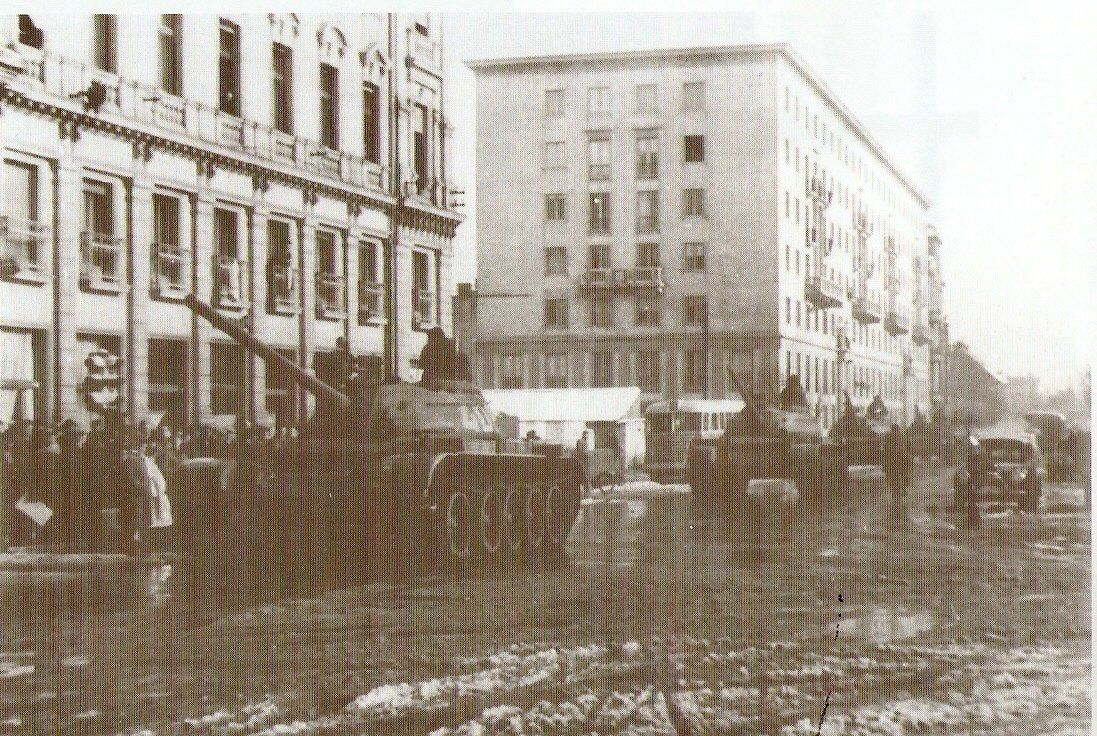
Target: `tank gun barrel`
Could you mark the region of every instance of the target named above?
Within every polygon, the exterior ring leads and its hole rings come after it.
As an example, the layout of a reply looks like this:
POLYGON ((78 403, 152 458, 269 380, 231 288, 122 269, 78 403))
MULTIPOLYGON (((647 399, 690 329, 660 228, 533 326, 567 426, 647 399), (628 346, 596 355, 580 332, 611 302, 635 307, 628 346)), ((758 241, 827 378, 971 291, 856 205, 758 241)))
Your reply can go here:
POLYGON ((214 327, 225 333, 246 350, 260 357, 269 364, 276 364, 290 375, 297 384, 321 400, 328 402, 343 410, 350 410, 351 402, 349 398, 261 341, 234 321, 220 314, 210 305, 200 300, 193 294, 188 294, 182 302, 195 313, 206 320, 214 327))

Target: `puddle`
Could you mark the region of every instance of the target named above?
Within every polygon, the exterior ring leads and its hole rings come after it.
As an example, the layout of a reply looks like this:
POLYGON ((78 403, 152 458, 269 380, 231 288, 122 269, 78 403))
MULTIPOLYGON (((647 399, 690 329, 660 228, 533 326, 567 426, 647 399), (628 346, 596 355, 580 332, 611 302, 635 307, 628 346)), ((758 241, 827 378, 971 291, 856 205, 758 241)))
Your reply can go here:
POLYGON ((902 608, 879 606, 867 610, 860 616, 852 618, 841 618, 839 637, 848 637, 876 643, 882 643, 911 638, 934 628, 935 622, 934 616, 928 611, 913 612, 902 608))

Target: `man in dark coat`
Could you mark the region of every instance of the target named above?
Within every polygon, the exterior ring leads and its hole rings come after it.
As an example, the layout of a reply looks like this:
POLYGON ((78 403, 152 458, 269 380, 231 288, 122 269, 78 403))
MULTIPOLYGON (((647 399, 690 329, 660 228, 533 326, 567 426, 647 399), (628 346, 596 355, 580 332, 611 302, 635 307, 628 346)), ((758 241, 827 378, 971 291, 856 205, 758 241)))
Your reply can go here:
POLYGON ((903 497, 910 482, 912 470, 912 457, 905 437, 899 426, 893 423, 889 432, 884 441, 884 449, 883 466, 893 497, 897 499, 903 497))
POLYGON ((422 381, 425 385, 444 380, 459 381, 469 381, 469 368, 467 359, 456 348, 454 341, 447 337, 442 329, 436 326, 427 331, 427 340, 421 352, 419 362, 422 373, 422 381))

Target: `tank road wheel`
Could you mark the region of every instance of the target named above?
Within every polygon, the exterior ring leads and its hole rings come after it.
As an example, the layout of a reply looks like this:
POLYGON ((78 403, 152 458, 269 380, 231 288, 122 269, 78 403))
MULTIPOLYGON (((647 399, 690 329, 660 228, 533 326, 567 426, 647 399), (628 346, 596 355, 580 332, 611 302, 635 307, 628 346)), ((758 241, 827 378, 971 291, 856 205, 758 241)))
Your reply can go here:
POLYGON ((503 511, 504 533, 504 541, 508 555, 513 559, 520 559, 525 541, 525 519, 524 515, 525 507, 525 498, 521 489, 512 484, 503 487, 505 493, 503 511))
POLYGON ((525 545, 528 556, 532 558, 538 556, 544 547, 545 537, 545 502, 544 493, 541 487, 534 483, 527 483, 525 489, 525 517, 524 521, 525 545))
POLYGON ((566 500, 564 493, 559 484, 555 483, 550 487, 545 500, 544 520, 546 527, 546 533, 545 550, 546 560, 555 563, 563 562, 565 554, 564 549, 568 531, 565 527, 565 520, 567 516, 566 500))
POLYGON ((502 546, 505 528, 503 499, 499 490, 494 488, 489 488, 483 493, 479 507, 479 514, 478 525, 480 550, 484 562, 488 562, 496 556, 502 546))
POLYGON ((460 570, 468 563, 471 552, 471 503, 467 494, 461 490, 453 490, 448 495, 445 508, 445 538, 449 560, 453 566, 460 570))

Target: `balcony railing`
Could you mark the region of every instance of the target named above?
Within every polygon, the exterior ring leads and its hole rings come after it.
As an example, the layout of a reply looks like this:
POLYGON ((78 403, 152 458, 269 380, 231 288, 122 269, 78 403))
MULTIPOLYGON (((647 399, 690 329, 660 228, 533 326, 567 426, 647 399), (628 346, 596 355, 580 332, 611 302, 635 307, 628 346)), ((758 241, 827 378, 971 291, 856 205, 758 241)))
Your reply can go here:
POLYGON ((807 277, 805 284, 805 299, 811 304, 818 308, 825 309, 841 306, 844 302, 844 294, 840 284, 821 273, 807 277))
POLYGON ((215 301, 219 307, 230 309, 241 309, 247 306, 246 283, 248 268, 246 260, 215 254, 213 261, 215 292, 215 301))
POLYGON ((890 308, 884 323, 884 329, 892 336, 910 333, 911 325, 909 316, 902 312, 890 308))
POLYGON ((41 223, 4 216, 0 218, 0 277, 6 280, 37 284, 45 283, 46 278, 44 260, 48 239, 48 229, 41 223))
POLYGON ((594 181, 610 179, 610 164, 590 164, 589 169, 589 180, 594 181))
POLYGON ((436 321, 436 304, 435 293, 431 291, 421 290, 413 290, 412 300, 413 302, 413 329, 426 329, 434 326, 436 321))
POLYGON ((293 267, 281 267, 273 269, 269 269, 267 281, 268 291, 268 307, 271 313, 288 315, 297 314, 300 304, 298 293, 298 270, 293 267))
POLYGON ((665 288, 665 284, 662 267, 637 267, 633 268, 590 268, 583 274, 581 284, 584 289, 589 290, 634 291, 651 290, 661 293, 665 288))
POLYGON ((928 311, 929 323, 931 327, 941 327, 944 323, 943 311, 939 308, 931 307, 928 311))
POLYGON ((873 324, 878 323, 882 320, 883 314, 881 302, 866 292, 862 292, 855 295, 852 300, 851 307, 852 315, 854 319, 863 324, 873 324))
POLYGON ((825 181, 819 177, 809 177, 806 188, 808 196, 825 202, 829 199, 829 193, 826 187, 825 181))
POLYGON ((376 282, 358 282, 358 311, 360 323, 379 323, 384 317, 383 309, 384 299, 384 285, 376 282))
POLYGON ((187 289, 187 267, 190 261, 190 252, 174 244, 154 243, 152 247, 153 261, 152 283, 153 295, 163 299, 179 299, 186 295, 187 289))
POLYGON ((122 238, 106 234, 83 231, 81 235, 81 269, 80 286, 86 291, 118 294, 123 290, 125 285, 125 255, 122 238))
POLYGON ((318 318, 339 319, 345 318, 347 313, 346 304, 346 295, 344 287, 344 280, 342 276, 334 273, 318 272, 316 276, 316 305, 318 318))
POLYGON ((92 65, 52 53, 23 51, 23 74, 8 84, 13 90, 37 96, 48 93, 64 106, 78 104, 70 97, 88 89, 93 81, 106 87, 106 98, 99 113, 124 118, 128 123, 140 126, 169 128, 173 136, 181 135, 210 144, 235 149, 265 159, 312 170, 357 186, 382 188, 388 180, 388 168, 344 152, 333 152, 325 163, 308 160, 308 151, 317 149, 319 143, 313 142, 306 147, 304 140, 287 134, 270 125, 226 114, 213 105, 170 95, 157 87, 102 71, 92 65))

